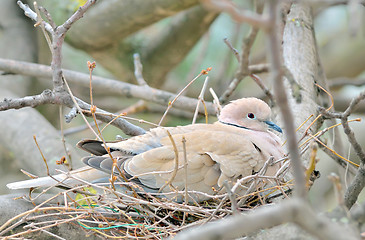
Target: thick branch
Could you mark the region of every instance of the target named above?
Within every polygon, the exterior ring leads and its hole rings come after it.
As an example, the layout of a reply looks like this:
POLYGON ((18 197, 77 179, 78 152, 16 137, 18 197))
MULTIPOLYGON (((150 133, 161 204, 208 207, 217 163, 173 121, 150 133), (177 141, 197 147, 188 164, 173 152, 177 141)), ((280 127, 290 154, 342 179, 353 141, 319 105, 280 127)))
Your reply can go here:
MULTIPOLYGON (((45 90, 44 92, 38 95, 31 96, 27 96, 22 98, 11 98, 9 99, 5 98, 0 104, 0 111, 12 109, 18 109, 26 107, 35 107, 46 104, 54 104, 63 105, 68 107, 73 108, 74 105, 70 98, 68 94, 56 92, 49 90, 45 90)), ((96 118, 104 122, 108 123, 112 121, 111 125, 115 126, 122 130, 126 134, 132 136, 140 135, 145 133, 145 130, 137 126, 136 126, 121 118, 114 119, 113 115, 106 111, 96 108, 96 111, 102 114, 97 114, 96 118)), ((88 110, 84 114, 88 116, 93 116, 90 112, 90 105, 77 98, 76 99, 81 109, 88 110)))
MULTIPOLYGON (((120 118, 114 119, 113 114, 98 108, 96 108, 96 112, 102 114, 96 114, 97 119, 107 123, 111 122, 111 125, 115 126, 119 128, 126 134, 130 136, 134 136, 144 134, 146 131, 140 127, 130 123, 124 119, 120 118)), ((84 114, 91 117, 92 115, 90 111, 89 113, 91 105, 79 99, 76 99, 80 108, 84 110, 88 110, 88 112, 84 112, 84 114)))
POLYGON ((320 239, 326 240, 331 239, 358 239, 358 236, 352 231, 347 230, 335 223, 323 217, 319 217, 305 202, 298 199, 291 199, 280 204, 259 208, 246 215, 237 215, 208 224, 202 227, 201 226, 192 228, 175 236, 174 240, 191 239, 209 240, 214 239, 232 239, 241 237, 253 233, 262 229, 269 228, 285 223, 290 222, 296 223, 302 228, 320 239))
POLYGON ((57 102, 54 96, 54 94, 51 90, 47 89, 48 90, 44 90, 41 94, 32 96, 28 96, 21 98, 4 98, 2 102, 0 102, 0 111, 2 111, 12 109, 20 109, 26 107, 36 107, 40 105, 48 104, 52 103, 53 104, 57 104, 57 102))
POLYGON ((230 1, 208 0, 201 0, 205 5, 206 7, 211 9, 214 10, 228 13, 233 19, 239 22, 244 22, 256 27, 266 29, 268 28, 270 24, 268 19, 265 18, 261 15, 254 12, 242 9, 240 9, 232 3, 230 1))
MULTIPOLYGON (((144 50, 142 49, 141 54, 145 75, 149 85, 154 87, 161 86, 164 82, 168 73, 181 62, 194 46, 208 30, 211 24, 216 18, 218 14, 206 11, 205 9, 200 6, 195 7, 190 9, 175 16, 169 26, 165 28, 163 32, 145 40, 149 43, 144 50)), ((198 71, 195 75, 199 73, 198 71)))
POLYGON ((84 18, 83 21, 79 21, 70 31, 67 39, 70 44, 76 47, 84 50, 97 49, 102 49, 115 43, 129 35, 164 18, 168 17, 177 13, 178 12, 198 4, 198 0, 185 0, 181 1, 161 0, 154 1, 136 0, 129 0, 125 1, 101 1, 91 9, 84 18))
POLYGON ((54 87, 55 92, 61 92, 65 91, 64 84, 62 78, 62 71, 61 67, 62 63, 62 48, 64 40, 66 33, 75 22, 82 17, 87 10, 94 4, 95 4, 96 0, 88 0, 85 4, 78 9, 70 18, 66 20, 66 22, 56 28, 52 34, 52 50, 51 48, 52 56, 52 60, 51 64, 52 72, 52 76, 54 87))
MULTIPOLYGON (((166 75, 184 59, 191 49, 207 30, 218 14, 208 12, 200 6, 197 6, 173 16, 169 24, 159 31, 153 31, 149 28, 142 30, 140 34, 126 38, 119 38, 115 44, 106 47, 102 49, 89 49, 88 53, 96 60, 108 70, 117 78, 126 82, 134 82, 132 67, 131 62, 132 54, 136 52, 140 54, 144 69, 143 73, 150 86, 155 87, 162 86, 166 79, 166 75), (146 43, 141 46, 135 43, 142 42, 146 43), (140 36, 144 36, 142 40, 140 36)), ((150 27, 155 29, 155 26, 150 27)))
POLYGON ((344 198, 345 204, 348 209, 349 209, 355 204, 357 200, 359 195, 365 186, 365 170, 364 165, 361 164, 355 176, 355 177, 346 190, 344 198))
MULTIPOLYGON (((288 102, 288 97, 285 88, 283 80, 283 73, 280 54, 281 54, 280 48, 280 44, 278 38, 277 32, 275 30, 276 25, 278 22, 277 14, 278 16, 278 2, 273 0, 269 2, 270 10, 270 18, 272 25, 269 32, 268 44, 270 61, 272 65, 272 69, 271 76, 273 83, 274 97, 275 95, 276 102, 280 109, 283 122, 284 123, 290 157, 292 164, 295 181, 295 187, 296 193, 299 197, 303 197, 306 195, 305 180, 302 164, 298 148, 296 133, 294 122, 293 111, 288 102)), ((295 57, 300 58, 299 55, 295 57)))
POLYGON ((71 17, 67 19, 65 23, 53 29, 50 24, 47 23, 41 19, 38 19, 39 15, 34 12, 26 5, 22 4, 22 2, 18 1, 18 5, 22 8, 26 16, 27 16, 34 21, 43 25, 47 31, 51 33, 52 37, 52 43, 50 47, 51 48, 52 56, 51 69, 52 67, 52 78, 55 92, 64 92, 65 90, 62 78, 62 71, 61 67, 62 61, 62 47, 66 33, 70 29, 71 25, 81 18, 86 11, 94 4, 95 4, 96 0, 88 0, 85 4, 78 9, 71 17))
MULTIPOLYGON (((145 86, 139 86, 105 78, 93 76, 93 85, 95 89, 104 93, 108 92, 111 93, 116 93, 122 96, 137 98, 161 104, 168 107, 168 103, 174 99, 176 95, 165 91, 145 86)), ((0 70, 10 73, 18 74, 36 77, 52 77, 52 72, 50 67, 43 65, 11 60, 3 59, 0 58, 0 70)), ((63 74, 69 83, 77 84, 82 86, 89 87, 89 76, 90 75, 67 70, 63 70, 63 74)), ((174 104, 174 107, 194 112, 198 100, 182 96, 180 96, 174 104)), ((209 114, 216 114, 212 103, 206 103, 207 110, 209 114)), ((202 105, 199 109, 199 113, 204 113, 204 109, 202 105)))

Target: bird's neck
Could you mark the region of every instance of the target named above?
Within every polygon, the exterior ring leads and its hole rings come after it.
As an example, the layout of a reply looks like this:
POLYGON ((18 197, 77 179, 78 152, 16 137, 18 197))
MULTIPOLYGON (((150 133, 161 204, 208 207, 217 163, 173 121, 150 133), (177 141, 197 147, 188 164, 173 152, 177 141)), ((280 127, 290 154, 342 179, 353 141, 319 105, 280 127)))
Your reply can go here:
POLYGON ((221 123, 227 125, 236 127, 248 130, 252 130, 252 129, 239 125, 235 124, 222 121, 218 121, 221 123))

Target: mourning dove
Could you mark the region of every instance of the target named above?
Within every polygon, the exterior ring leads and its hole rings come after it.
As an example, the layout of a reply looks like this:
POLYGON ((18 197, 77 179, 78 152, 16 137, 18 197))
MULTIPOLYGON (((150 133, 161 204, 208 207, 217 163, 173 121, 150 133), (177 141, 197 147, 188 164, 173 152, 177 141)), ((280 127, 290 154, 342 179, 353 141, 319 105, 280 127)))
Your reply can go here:
MULTIPOLYGON (((189 191, 207 193, 204 195, 198 195, 191 197, 196 201, 206 200, 209 194, 214 194, 214 189, 219 189, 226 180, 233 182, 242 177, 259 171, 269 158, 279 159, 283 157, 283 151, 279 137, 269 130, 282 131, 277 125, 270 121, 271 110, 265 102, 256 98, 243 98, 231 102, 222 109, 217 122, 210 124, 200 124, 172 127, 157 127, 142 135, 133 137, 126 140, 107 144, 113 158, 117 160, 117 167, 125 173, 126 177, 137 183, 149 192, 156 192, 160 191, 170 198, 166 193, 184 190, 186 185, 189 191), (187 170, 187 178, 185 174, 185 166, 187 170), (183 163, 187 160, 187 166, 183 163)), ((82 140, 77 146, 95 155, 83 158, 83 162, 93 168, 106 172, 110 174, 113 162, 102 143, 96 140, 82 140)), ((32 186, 26 183, 33 180, 7 184, 8 187, 14 189, 32 186)), ((278 169, 273 165, 271 171, 278 169)), ((115 175, 119 174, 119 171, 115 170, 115 175)), ((86 167, 84 172, 88 172, 86 167)), ((58 180, 63 180, 61 176, 58 180)))

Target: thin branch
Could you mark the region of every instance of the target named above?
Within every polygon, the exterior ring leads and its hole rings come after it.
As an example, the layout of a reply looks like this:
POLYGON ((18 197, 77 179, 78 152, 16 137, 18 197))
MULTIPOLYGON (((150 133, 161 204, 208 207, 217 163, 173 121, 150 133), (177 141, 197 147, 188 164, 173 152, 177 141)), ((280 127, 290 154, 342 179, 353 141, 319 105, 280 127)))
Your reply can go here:
POLYGON ((360 193, 365 186, 365 153, 363 149, 357 140, 353 131, 350 127, 348 123, 348 118, 355 109, 360 102, 365 99, 365 91, 363 91, 355 98, 351 102, 347 109, 342 113, 327 112, 322 109, 320 109, 322 115, 326 117, 333 118, 337 118, 341 119, 341 122, 345 133, 351 145, 355 151, 360 160, 360 166, 357 171, 355 177, 351 183, 348 187, 345 194, 345 205, 350 209, 357 200, 360 193))
POLYGON ((240 61, 240 55, 238 51, 236 51, 238 50, 234 48, 230 42, 227 37, 223 39, 224 42, 233 53, 236 58, 239 63, 240 61))
MULTIPOLYGON (((231 82, 226 90, 222 95, 220 98, 220 102, 222 103, 226 102, 229 97, 234 92, 238 85, 242 80, 244 78, 249 75, 249 57, 251 50, 253 44, 256 38, 259 28, 255 27, 252 27, 249 32, 247 37, 244 38, 242 42, 242 52, 239 59, 238 60, 240 64, 239 68, 235 75, 235 77, 231 82)), ((263 5, 262 4, 258 4, 256 12, 257 11, 258 13, 262 13, 263 9, 263 5)))
POLYGON ((48 11, 48 10, 41 6, 40 5, 39 9, 45 16, 52 28, 55 29, 56 27, 56 25, 48 11))
POLYGON ((365 165, 365 153, 361 146, 356 139, 354 133, 350 127, 349 126, 348 122, 348 118, 352 112, 356 109, 357 106, 360 102, 361 101, 365 99, 365 91, 362 91, 357 97, 353 98, 353 99, 347 109, 342 113, 331 112, 325 111, 323 108, 319 109, 322 115, 328 118, 336 118, 341 119, 341 122, 344 129, 344 131, 347 136, 350 143, 363 164, 365 165))
POLYGON ((356 79, 341 77, 342 78, 338 78, 330 79, 328 81, 330 89, 331 88, 336 88, 350 85, 351 86, 360 86, 358 87, 365 85, 365 79, 363 78, 356 79))
POLYGON ((274 98, 270 90, 266 87, 262 81, 258 76, 254 74, 250 74, 250 76, 263 91, 267 97, 268 97, 272 104, 273 102, 274 104, 274 98))
MULTIPOLYGON (((52 57, 51 70, 54 88, 54 99, 63 99, 59 102, 62 102, 72 108, 74 106, 70 106, 70 97, 82 115, 82 109, 79 107, 68 86, 64 79, 61 67, 62 60, 62 56, 61 51, 65 36, 66 33, 75 22, 82 17, 85 12, 97 1, 95 0, 88 0, 83 6, 79 7, 77 11, 68 19, 60 26, 50 33, 52 33, 52 57), (68 94, 65 87, 66 84, 68 91, 68 94)), ((134 134, 138 135, 146 132, 141 128, 137 127, 129 123, 123 119, 119 119, 119 122, 123 123, 124 127, 124 130, 128 131, 130 134, 134 134)), ((41 21, 34 13, 31 9, 20 2, 18 2, 19 5, 25 12, 28 15, 34 20, 41 21)), ((86 123, 88 124, 84 116, 83 116, 86 123)), ((91 106, 87 106, 89 110, 91 106)), ((91 131, 93 129, 90 127, 91 131)))
MULTIPOLYGON (((36 1, 34 1, 34 7, 36 11, 38 21, 37 22, 34 26, 36 27, 36 26, 40 25, 44 36, 45 36, 48 46, 52 53, 51 40, 49 36, 46 31, 45 26, 45 20, 44 22, 41 16, 39 8, 36 1)), ((53 29, 55 28, 52 25, 53 29)))
POLYGON ((231 203, 231 207, 234 214, 238 214, 239 213, 238 209, 238 205, 236 200, 234 196, 234 194, 231 189, 232 189, 231 185, 229 184, 231 183, 226 180, 223 184, 227 192, 227 194, 229 198, 231 203))
POLYGON ((205 79, 202 89, 198 97, 198 105, 197 103, 196 109, 194 113, 192 124, 195 124, 198 114, 198 112, 200 105, 201 102, 204 102, 204 96, 208 82, 209 82, 209 78, 208 75, 205 79))
POLYGON ((158 193, 162 192, 165 187, 169 185, 169 186, 174 188, 172 184, 172 183, 175 178, 177 174, 177 172, 179 168, 179 156, 177 147, 175 142, 171 134, 167 129, 166 131, 168 136, 170 140, 172 147, 173 145, 173 150, 175 155, 174 162, 174 167, 170 177, 168 181, 166 181, 164 185, 161 187, 159 189, 158 193))
POLYGON ((77 109, 74 105, 74 108, 73 106, 67 115, 66 113, 65 117, 64 115, 66 123, 70 123, 72 120, 72 119, 76 117, 78 112, 77 113, 77 109))
POLYGON ((93 5, 95 4, 97 0, 88 0, 84 5, 80 6, 74 14, 65 21, 62 25, 58 27, 58 34, 64 35, 76 21, 83 17, 84 13, 93 5))
POLYGON ((207 68, 207 70, 203 70, 193 79, 175 96, 173 100, 168 103, 168 106, 166 110, 160 120, 158 124, 160 126, 162 123, 168 112, 172 107, 173 105, 179 97, 183 94, 185 90, 197 80, 200 76, 205 75, 211 70, 211 68, 207 68))
POLYGON ((140 60, 140 55, 137 53, 136 52, 133 56, 134 60, 134 67, 135 71, 134 72, 137 82, 140 86, 144 86, 147 85, 146 81, 144 79, 142 74, 143 66, 140 60))
MULTIPOLYGON (((22 10, 23 10, 25 15, 31 19, 36 22, 38 22, 38 18, 36 13, 31 9, 29 7, 27 4, 23 4, 21 1, 17 1, 17 3, 22 10)), ((49 33, 53 33, 53 27, 48 23, 45 22, 43 23, 45 28, 49 33)))
POLYGON ((264 63, 262 64, 251 65, 248 67, 249 73, 250 74, 254 74, 265 73, 269 71, 269 64, 264 63))
POLYGON ((363 21, 363 11, 362 0, 349 0, 347 4, 348 9, 349 23, 349 30, 351 37, 356 37, 356 36, 361 29, 361 28, 363 21))
MULTIPOLYGON (((82 110, 78 104, 74 96, 73 95, 71 90, 65 78, 63 82, 64 82, 69 95, 71 98, 74 104, 73 106, 77 108, 78 111, 81 115, 84 121, 87 125, 91 131, 95 136, 99 141, 100 139, 100 137, 94 130, 90 125, 82 111, 82 110)), ((93 107, 91 104, 90 109, 93 107)), ((91 87, 90 90, 91 92, 91 87)))
POLYGON ((61 106, 59 106, 59 110, 60 128, 61 140, 65 153, 66 157, 64 158, 68 160, 64 163, 68 168, 70 170, 72 170, 73 166, 72 163, 72 159, 70 154, 67 148, 66 143, 64 132, 64 126, 62 113, 63 107, 61 106))

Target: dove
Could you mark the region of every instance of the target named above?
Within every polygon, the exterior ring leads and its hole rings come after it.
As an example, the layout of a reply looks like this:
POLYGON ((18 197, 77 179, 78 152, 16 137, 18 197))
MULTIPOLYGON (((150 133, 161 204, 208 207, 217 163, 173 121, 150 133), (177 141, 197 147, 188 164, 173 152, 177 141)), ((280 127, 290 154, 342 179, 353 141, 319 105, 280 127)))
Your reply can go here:
MULTIPOLYGON (((87 166, 75 173, 79 178, 90 178, 90 171, 96 169, 100 172, 93 177, 98 179, 101 172, 110 173, 114 168, 114 175, 124 174, 126 178, 142 187, 146 192, 164 194, 167 198, 178 201, 175 192, 186 190, 191 192, 190 197, 197 202, 208 200, 210 195, 214 194, 217 189, 221 189, 225 181, 234 182, 241 178, 258 172, 269 159, 279 160, 284 157, 281 140, 273 131, 281 133, 281 128, 271 121, 271 108, 263 101, 256 98, 242 98, 231 102, 222 108, 217 122, 210 124, 195 124, 173 127, 156 127, 142 135, 132 137, 126 140, 106 143, 106 147, 100 140, 82 140, 76 145, 94 155, 81 159, 87 166), (117 165, 113 167, 113 158, 117 165)), ((56 180, 46 177, 7 184, 7 188, 14 189, 34 187, 56 184, 56 180)), ((269 166, 266 175, 273 175, 279 166, 269 166)), ((59 181, 65 183, 66 173, 52 176, 59 181)))

